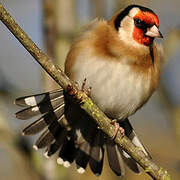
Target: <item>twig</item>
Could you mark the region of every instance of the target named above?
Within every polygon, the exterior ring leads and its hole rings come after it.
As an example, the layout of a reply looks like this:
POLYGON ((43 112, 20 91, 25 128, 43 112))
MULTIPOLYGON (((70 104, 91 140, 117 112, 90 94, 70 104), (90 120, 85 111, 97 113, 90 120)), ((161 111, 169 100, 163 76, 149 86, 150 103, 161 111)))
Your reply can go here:
MULTIPOLYGON (((105 115, 92 101, 86 94, 78 90, 71 80, 59 69, 52 63, 51 59, 42 52, 35 44, 25 33, 14 20, 11 16, 2 5, 0 2, 0 19, 21 43, 26 49, 36 60, 46 71, 57 83, 65 89, 65 91, 69 92, 78 100, 76 101, 81 101, 80 106, 91 116, 92 116, 98 125, 109 137, 113 137, 113 134, 115 130, 114 126, 110 124, 111 121, 105 115)), ((167 171, 163 169, 154 163, 150 158, 146 156, 140 148, 135 146, 126 136, 122 137, 121 133, 118 133, 114 141, 121 146, 128 154, 142 166, 146 173, 148 173, 153 179, 160 180, 171 180, 170 176, 167 171)))
MULTIPOLYGON (((57 55, 56 51, 57 39, 57 28, 55 6, 56 8, 56 4, 54 1, 50 0, 44 0, 42 1, 43 11, 43 37, 45 50, 46 54, 52 59, 55 64, 57 61, 57 55)), ((58 88, 57 87, 57 84, 55 84, 53 79, 48 75, 44 71, 43 76, 43 82, 45 90, 47 91, 58 88)))
POLYGON ((44 38, 44 42, 47 54, 54 60, 56 60, 56 51, 55 53, 56 45, 57 32, 56 21, 56 14, 54 9, 55 9, 56 4, 51 0, 43 0, 43 22, 44 38))

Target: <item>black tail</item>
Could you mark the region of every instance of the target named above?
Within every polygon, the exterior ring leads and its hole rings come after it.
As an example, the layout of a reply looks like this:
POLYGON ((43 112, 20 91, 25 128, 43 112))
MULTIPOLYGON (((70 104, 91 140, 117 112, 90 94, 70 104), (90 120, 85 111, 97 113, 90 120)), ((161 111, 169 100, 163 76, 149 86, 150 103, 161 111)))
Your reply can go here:
MULTIPOLYGON (((34 122, 27 127, 23 131, 23 135, 31 135, 44 131, 40 136, 33 147, 36 149, 46 148, 45 152, 45 156, 49 157, 59 151, 57 162, 64 165, 65 167, 69 167, 72 162, 75 161, 77 166, 77 171, 82 174, 85 170, 88 163, 93 173, 98 176, 101 174, 103 166, 104 152, 105 147, 106 147, 109 164, 110 168, 119 176, 123 176, 125 172, 123 160, 129 168, 138 174, 140 171, 139 166, 126 152, 122 150, 120 146, 116 144, 110 139, 100 130, 98 130, 97 126, 91 117, 76 104, 69 99, 68 95, 65 95, 63 89, 60 89, 55 91, 29 96, 23 97, 16 99, 15 104, 19 106, 24 107, 24 109, 16 113, 16 117, 19 119, 26 120, 39 115, 39 119, 34 122)), ((147 156, 149 155, 135 133, 128 119, 124 121, 120 122, 120 126, 124 128, 126 136, 136 145, 142 148, 142 149, 147 156)))

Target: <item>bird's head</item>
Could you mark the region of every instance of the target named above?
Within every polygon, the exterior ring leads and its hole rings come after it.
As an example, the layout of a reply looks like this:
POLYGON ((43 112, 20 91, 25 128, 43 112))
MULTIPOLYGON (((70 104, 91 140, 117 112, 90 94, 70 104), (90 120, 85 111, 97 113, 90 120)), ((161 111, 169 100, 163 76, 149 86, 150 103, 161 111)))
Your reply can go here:
POLYGON ((135 46, 141 45, 146 46, 150 46, 153 42, 154 38, 158 38, 157 37, 161 38, 163 37, 160 31, 159 30, 159 21, 158 17, 151 9, 137 5, 131 5, 127 7, 123 10, 124 11, 119 12, 113 16, 113 18, 108 22, 112 25, 113 25, 115 29, 118 34, 118 38, 119 38, 127 43, 128 43, 135 46))

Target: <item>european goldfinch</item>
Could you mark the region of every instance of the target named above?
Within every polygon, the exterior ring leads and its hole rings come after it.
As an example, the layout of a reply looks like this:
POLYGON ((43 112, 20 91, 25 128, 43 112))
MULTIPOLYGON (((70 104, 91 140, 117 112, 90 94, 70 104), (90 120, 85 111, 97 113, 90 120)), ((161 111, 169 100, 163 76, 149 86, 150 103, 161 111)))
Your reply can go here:
MULTIPOLYGON (((96 105, 111 119, 115 119, 124 130, 127 137, 136 145, 142 148, 145 154, 149 155, 135 133, 128 119, 127 118, 132 115, 146 103, 158 85, 161 68, 160 53, 153 38, 163 38, 159 30, 159 22, 158 17, 151 9, 137 5, 131 5, 123 10, 116 13, 109 21, 101 20, 95 20, 89 24, 78 38, 74 42, 67 56, 65 64, 65 72, 70 79, 80 84, 87 78, 86 87, 92 87, 90 96, 96 105)), ((49 157, 56 152, 59 151, 58 163, 68 167, 75 160, 78 172, 83 173, 88 163, 94 175, 101 175, 103 165, 104 149, 106 148, 110 167, 117 175, 122 176, 125 172, 123 160, 130 169, 137 173, 140 173, 139 165, 125 152, 99 129, 91 117, 90 117, 61 89, 55 91, 36 95, 28 96, 16 99, 15 103, 26 108, 16 113, 16 117, 20 119, 28 119, 36 115, 43 114, 40 118, 23 130, 23 135, 30 135, 35 134, 45 129, 45 130, 36 142, 34 146, 35 149, 46 148, 45 155, 49 157)))

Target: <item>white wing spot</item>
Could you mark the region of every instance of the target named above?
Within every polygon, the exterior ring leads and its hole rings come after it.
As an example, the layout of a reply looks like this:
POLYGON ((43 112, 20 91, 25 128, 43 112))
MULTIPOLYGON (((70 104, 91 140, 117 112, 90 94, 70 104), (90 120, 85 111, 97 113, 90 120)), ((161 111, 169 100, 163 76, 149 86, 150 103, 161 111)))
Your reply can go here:
POLYGON ((37 105, 35 97, 33 96, 34 97, 29 97, 25 99, 25 103, 30 106, 34 106, 37 105))
POLYGON ((32 108, 32 111, 35 112, 39 110, 39 107, 36 107, 32 108))

